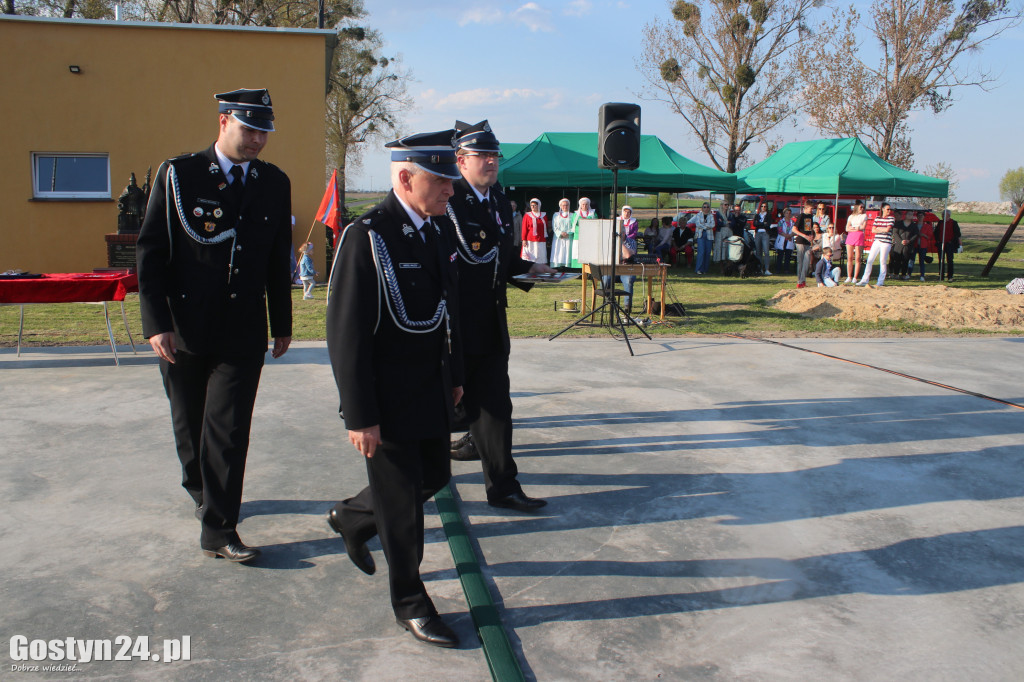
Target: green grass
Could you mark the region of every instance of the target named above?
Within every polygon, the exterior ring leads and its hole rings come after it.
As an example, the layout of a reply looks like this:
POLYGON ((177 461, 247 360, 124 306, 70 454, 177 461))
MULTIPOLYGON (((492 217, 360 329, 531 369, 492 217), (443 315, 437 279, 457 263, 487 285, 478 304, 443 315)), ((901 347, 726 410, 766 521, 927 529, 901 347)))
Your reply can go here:
POLYGON ((985 224, 1002 225, 1009 225, 1012 221, 1014 216, 994 214, 964 213, 953 213, 951 217, 959 223, 985 224))
MULTIPOLYGON (((693 275, 692 271, 673 269, 668 279, 668 300, 681 302, 687 310, 686 318, 667 318, 671 324, 651 326, 650 333, 661 336, 693 334, 802 334, 843 335, 876 332, 963 334, 974 330, 943 330, 899 321, 861 322, 806 318, 769 307, 765 303, 781 290, 795 288, 795 275, 748 279, 693 275)), ((73 345, 106 345, 107 337, 100 305, 55 304, 26 306, 23 347, 73 345)), ((572 322, 578 316, 556 310, 556 302, 580 298, 580 279, 561 284, 537 286, 529 293, 510 287, 508 316, 510 332, 515 337, 547 337, 572 322)), ((956 289, 1001 289, 1012 278, 1024 276, 1024 243, 1005 248, 988 279, 979 276, 995 247, 993 242, 966 241, 964 252, 956 256, 956 289)), ((293 339, 299 340, 323 340, 325 336, 325 286, 316 287, 313 300, 302 300, 300 288, 293 289, 294 319, 293 339)), ((0 347, 14 348, 17 340, 18 306, 0 306, 0 347)), ((125 310, 136 344, 142 344, 138 297, 132 293, 125 302, 125 310)), ((117 304, 109 305, 115 338, 119 345, 129 343, 117 304)), ((922 286, 936 284, 937 261, 928 267, 929 281, 890 281, 887 286, 922 286)), ((607 328, 581 327, 570 330, 566 336, 602 336, 609 333, 607 328)), ((638 281, 635 288, 637 307, 640 303, 642 287, 638 281)))

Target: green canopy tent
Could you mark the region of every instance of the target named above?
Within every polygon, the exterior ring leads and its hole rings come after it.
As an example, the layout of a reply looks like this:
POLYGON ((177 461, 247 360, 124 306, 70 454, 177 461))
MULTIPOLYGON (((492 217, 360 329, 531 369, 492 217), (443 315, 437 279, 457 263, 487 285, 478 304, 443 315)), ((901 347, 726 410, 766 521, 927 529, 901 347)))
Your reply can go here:
POLYGON ((812 195, 867 195, 897 197, 948 197, 948 181, 904 170, 882 160, 869 149, 857 138, 842 138, 789 143, 765 160, 737 173, 739 192, 755 192, 812 195))
MULTIPOLYGON (((511 158, 507 151, 499 175, 499 181, 505 186, 563 188, 602 190, 612 187, 613 171, 598 167, 598 133, 543 133, 525 148, 516 150, 517 145, 503 145, 503 149, 512 148, 516 153, 511 158)), ((654 135, 641 135, 640 166, 637 170, 623 170, 619 172, 619 185, 635 192, 682 192, 696 190, 733 191, 736 183, 734 175, 701 165, 679 154, 654 135)))
MULTIPOLYGON (((550 214, 557 210, 557 201, 563 197, 569 198, 574 210, 579 197, 588 196, 602 217, 608 217, 613 179, 613 171, 598 166, 598 137, 596 133, 544 133, 523 148, 510 144, 502 144, 504 156, 498 178, 509 196, 515 199, 521 208, 528 209, 528 200, 535 197, 542 201, 542 209, 550 214)), ((618 180, 619 191, 647 193, 705 190, 734 192, 736 184, 736 176, 697 163, 679 154, 654 135, 641 135, 640 166, 635 170, 620 170, 618 180)), ((579 266, 574 255, 573 266, 579 266)))

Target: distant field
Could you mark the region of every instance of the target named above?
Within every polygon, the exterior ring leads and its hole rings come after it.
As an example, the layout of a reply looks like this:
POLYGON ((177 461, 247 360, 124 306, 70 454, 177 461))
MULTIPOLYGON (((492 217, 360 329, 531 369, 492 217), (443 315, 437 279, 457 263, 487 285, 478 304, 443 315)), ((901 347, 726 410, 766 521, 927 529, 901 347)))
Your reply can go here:
POLYGON ((959 223, 985 224, 1002 225, 1009 225, 1014 216, 991 214, 967 213, 953 213, 951 217, 959 223))

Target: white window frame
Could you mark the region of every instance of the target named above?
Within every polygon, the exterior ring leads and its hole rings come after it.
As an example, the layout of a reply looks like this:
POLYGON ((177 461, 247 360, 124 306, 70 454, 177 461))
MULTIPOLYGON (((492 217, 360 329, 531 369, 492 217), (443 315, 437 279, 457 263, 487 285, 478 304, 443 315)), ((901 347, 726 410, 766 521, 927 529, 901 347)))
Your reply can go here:
POLYGON ((31 166, 33 190, 33 198, 38 199, 111 199, 110 168, 109 153, 48 152, 32 152, 31 159, 31 166), (101 191, 53 191, 39 187, 38 161, 44 157, 71 158, 101 158, 106 160, 106 189, 101 191))

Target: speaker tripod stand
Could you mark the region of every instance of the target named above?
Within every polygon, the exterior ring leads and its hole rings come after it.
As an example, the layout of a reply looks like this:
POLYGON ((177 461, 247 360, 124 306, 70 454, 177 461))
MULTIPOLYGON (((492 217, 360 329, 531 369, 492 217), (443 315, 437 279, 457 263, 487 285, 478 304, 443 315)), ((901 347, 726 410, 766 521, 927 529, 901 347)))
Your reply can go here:
MULTIPOLYGON (((615 286, 616 282, 616 262, 618 258, 616 251, 616 239, 617 233, 616 224, 617 218, 613 218, 610 234, 610 249, 609 284, 604 286, 604 266, 598 266, 597 275, 602 284, 601 295, 605 300, 603 304, 589 313, 585 313, 560 331, 548 338, 550 342, 573 327, 580 326, 583 320, 609 309, 611 327, 620 330, 631 356, 635 355, 632 349, 626 326, 627 322, 634 327, 650 341, 650 336, 619 304, 616 298, 615 286)), ((613 168, 612 216, 616 216, 618 212, 617 199, 618 175, 618 168, 613 168)), ((585 307, 586 301, 580 303, 585 307)))

